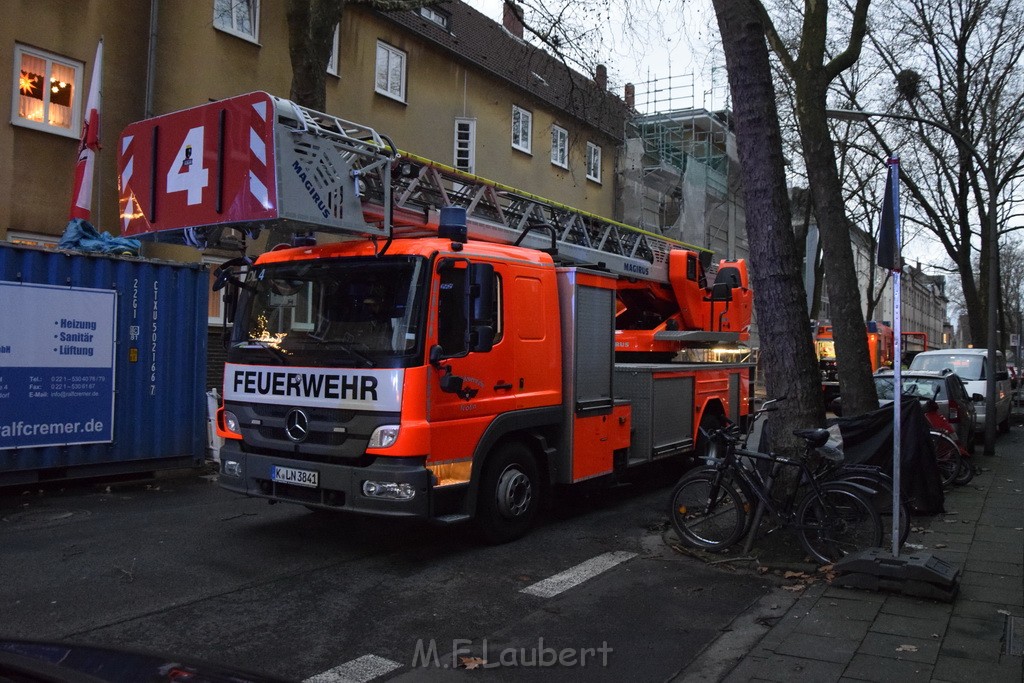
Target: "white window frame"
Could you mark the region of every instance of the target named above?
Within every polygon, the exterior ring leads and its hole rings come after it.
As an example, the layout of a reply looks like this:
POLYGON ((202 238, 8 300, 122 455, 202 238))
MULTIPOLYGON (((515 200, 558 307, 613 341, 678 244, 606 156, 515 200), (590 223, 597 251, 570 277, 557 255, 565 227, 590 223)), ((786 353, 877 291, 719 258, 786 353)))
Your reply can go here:
POLYGON ((532 112, 513 104, 512 111, 511 140, 512 147, 527 154, 532 154, 532 112))
POLYGON ((214 0, 214 10, 213 25, 216 29, 252 43, 258 44, 259 36, 260 0, 214 0), (251 33, 238 28, 236 18, 236 11, 243 5, 249 9, 251 17, 251 33), (225 21, 226 16, 222 9, 218 12, 218 5, 230 7, 230 14, 229 21, 225 21))
POLYGON ((15 48, 12 75, 12 91, 11 124, 76 139, 80 138, 82 122, 82 98, 78 93, 85 93, 84 82, 84 64, 79 61, 16 43, 15 48), (19 111, 20 99, 20 82, 22 59, 25 54, 45 61, 44 87, 50 80, 54 62, 72 69, 74 73, 73 89, 70 106, 71 112, 71 121, 69 128, 49 123, 50 91, 47 87, 43 94, 43 121, 36 121, 23 117, 19 111))
POLYGON ((340 25, 335 23, 331 46, 332 45, 330 54, 326 70, 328 74, 335 76, 340 76, 339 71, 339 39, 340 25))
POLYGON ((588 140, 586 152, 586 179, 601 184, 601 172, 602 150, 600 146, 588 140))
POLYGON ((475 173, 476 122, 475 118, 456 118, 454 128, 453 167, 471 173, 475 173), (466 159, 466 165, 459 165, 460 151, 464 152, 466 159), (466 132, 465 139, 460 138, 460 128, 466 132))
POLYGON ((415 11, 421 16, 434 23, 445 30, 450 32, 450 16, 434 8, 425 6, 415 11))
POLYGON ((406 103, 407 57, 405 52, 393 46, 378 40, 376 44, 375 70, 374 83, 376 93, 403 103, 406 103), (398 83, 398 93, 394 89, 395 85, 392 81, 393 60, 400 60, 400 83, 398 83), (382 55, 387 58, 383 65, 387 76, 387 83, 383 88, 378 82, 378 77, 381 71, 382 63, 382 55))
POLYGON ((569 142, 568 131, 560 126, 556 125, 552 125, 551 158, 551 163, 556 166, 565 169, 569 169, 569 142))

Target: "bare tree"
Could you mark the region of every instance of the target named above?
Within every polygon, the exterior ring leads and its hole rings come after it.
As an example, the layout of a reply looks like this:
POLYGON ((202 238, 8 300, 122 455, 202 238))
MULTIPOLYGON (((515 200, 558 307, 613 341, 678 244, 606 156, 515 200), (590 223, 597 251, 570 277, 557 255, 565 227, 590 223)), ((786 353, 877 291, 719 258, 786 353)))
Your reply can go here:
POLYGON ((877 398, 867 348, 865 325, 854 262, 849 225, 844 208, 844 198, 826 111, 829 88, 838 76, 853 66, 859 57, 867 30, 868 0, 833 4, 825 0, 778 0, 770 4, 756 0, 754 6, 761 18, 768 41, 783 72, 791 82, 802 155, 820 233, 837 355, 841 360, 837 370, 845 404, 853 415, 877 408, 877 398), (835 36, 841 36, 846 40, 836 43, 835 36))
MULTIPOLYGON (((1011 333, 1021 334, 1024 330, 1024 245, 1019 238, 1008 238, 1003 241, 1000 250, 1000 268, 1003 310, 1004 329, 1011 333)), ((1022 367, 1018 344, 1016 360, 1018 367, 1022 367)))
MULTIPOLYGON (((727 64, 730 87, 733 96, 737 143, 743 175, 749 242, 752 286, 756 294, 754 300, 761 337, 761 357, 769 396, 787 395, 792 399, 783 404, 783 423, 790 425, 817 425, 823 422, 824 412, 818 372, 814 354, 800 273, 801 256, 796 247, 787 193, 780 127, 762 16, 753 0, 714 0, 727 64)), ((789 430, 775 428, 772 435, 776 442, 795 449, 789 430)))
POLYGON ((1007 225, 1016 208, 1015 190, 1024 175, 1024 81, 1018 68, 1024 47, 1024 3, 1019 0, 900 0, 886 5, 886 15, 869 37, 872 55, 886 75, 872 93, 864 94, 853 81, 842 78, 838 84, 846 100, 869 109, 901 113, 933 121, 955 132, 985 160, 984 168, 972 152, 936 127, 914 123, 869 120, 866 127, 878 147, 890 155, 898 151, 902 159, 902 180, 906 189, 905 220, 931 231, 958 269, 972 341, 980 346, 986 344, 987 282, 991 272, 999 272, 1000 263, 989 263, 988 252, 988 192, 997 192, 1001 236, 1017 228, 1007 225), (986 187, 984 170, 993 171, 996 188, 986 187))

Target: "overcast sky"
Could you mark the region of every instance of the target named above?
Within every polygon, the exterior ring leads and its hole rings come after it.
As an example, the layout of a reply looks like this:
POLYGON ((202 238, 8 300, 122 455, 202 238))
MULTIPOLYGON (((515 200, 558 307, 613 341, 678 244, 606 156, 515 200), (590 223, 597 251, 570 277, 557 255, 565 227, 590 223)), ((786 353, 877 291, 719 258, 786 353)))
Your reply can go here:
MULTIPOLYGON (((626 0, 611 0, 613 17, 606 27, 600 42, 602 54, 594 54, 593 61, 608 66, 610 87, 619 92, 626 83, 642 84, 650 80, 672 78, 673 84, 684 88, 691 82, 693 102, 684 106, 719 108, 725 104, 726 79, 721 56, 715 49, 718 39, 717 30, 709 0, 673 0, 661 3, 657 0, 628 0, 631 9, 628 18, 622 13, 626 0), (719 67, 714 68, 716 57, 719 67)), ((502 15, 502 0, 464 0, 471 6, 500 23, 502 15)))

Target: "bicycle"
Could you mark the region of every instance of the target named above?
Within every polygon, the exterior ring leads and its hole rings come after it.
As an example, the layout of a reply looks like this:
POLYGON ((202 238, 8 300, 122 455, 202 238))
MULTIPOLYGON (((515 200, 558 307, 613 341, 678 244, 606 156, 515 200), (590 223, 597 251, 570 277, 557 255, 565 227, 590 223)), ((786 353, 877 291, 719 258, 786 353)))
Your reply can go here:
MULTIPOLYGON (((756 536, 763 516, 769 514, 780 527, 794 529, 803 548, 820 563, 830 563, 855 550, 880 545, 883 535, 881 516, 867 496, 877 492, 855 482, 835 480, 820 482, 805 462, 784 457, 772 452, 763 453, 743 447, 734 430, 718 429, 706 434, 709 441, 709 466, 685 474, 673 489, 669 513, 680 539, 692 546, 713 551, 726 550, 749 533, 748 547, 756 536), (781 505, 772 498, 774 483, 784 467, 798 467, 801 486, 793 487, 781 505), (768 464, 768 474, 762 474, 753 464, 753 460, 768 464)), ((821 447, 828 440, 829 432, 822 429, 794 430, 795 435, 805 439, 808 449, 821 447)), ((753 419, 770 410, 780 398, 765 403, 753 419)))
MULTIPOLYGON (((893 490, 892 477, 876 465, 862 464, 848 464, 828 455, 831 450, 823 447, 829 437, 827 430, 808 430, 811 439, 806 442, 805 462, 818 464, 811 465, 814 478, 820 481, 834 481, 856 484, 858 489, 874 504, 883 522, 883 547, 892 547, 893 490)), ((899 546, 905 543, 910 531, 910 513, 907 499, 901 496, 899 500, 899 546)), ((774 409, 771 404, 781 399, 765 403, 761 410, 754 413, 741 443, 745 449, 759 417, 774 409)), ((711 465, 717 459, 713 456, 709 461, 711 465)))
MULTIPOLYGON (((806 442, 805 463, 818 463, 812 466, 813 476, 819 481, 836 481, 856 484, 875 506, 883 522, 883 547, 892 547, 893 489, 893 478, 878 466, 866 464, 848 464, 826 454, 833 451, 824 447, 829 437, 827 430, 808 430, 811 439, 806 442)), ((899 499, 899 546, 905 543, 910 531, 910 512, 907 499, 901 495, 899 499)), ((746 447, 757 420, 764 414, 774 409, 771 405, 774 401, 765 402, 761 410, 754 413, 741 445, 746 447)))

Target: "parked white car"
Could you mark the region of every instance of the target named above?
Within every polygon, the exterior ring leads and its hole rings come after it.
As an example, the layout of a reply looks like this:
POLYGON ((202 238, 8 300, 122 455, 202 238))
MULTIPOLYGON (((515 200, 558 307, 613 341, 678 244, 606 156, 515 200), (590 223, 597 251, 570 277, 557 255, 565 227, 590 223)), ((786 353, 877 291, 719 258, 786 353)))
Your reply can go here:
MULTIPOLYGON (((969 395, 981 397, 981 401, 975 400, 978 431, 984 430, 987 418, 985 397, 987 392, 987 379, 988 375, 987 348, 956 348, 950 349, 926 351, 916 355, 911 362, 910 370, 923 370, 938 371, 949 369, 956 373, 964 383, 969 395)), ((996 424, 1000 432, 1009 431, 1012 398, 1011 383, 1004 356, 1001 351, 996 351, 996 424)))

